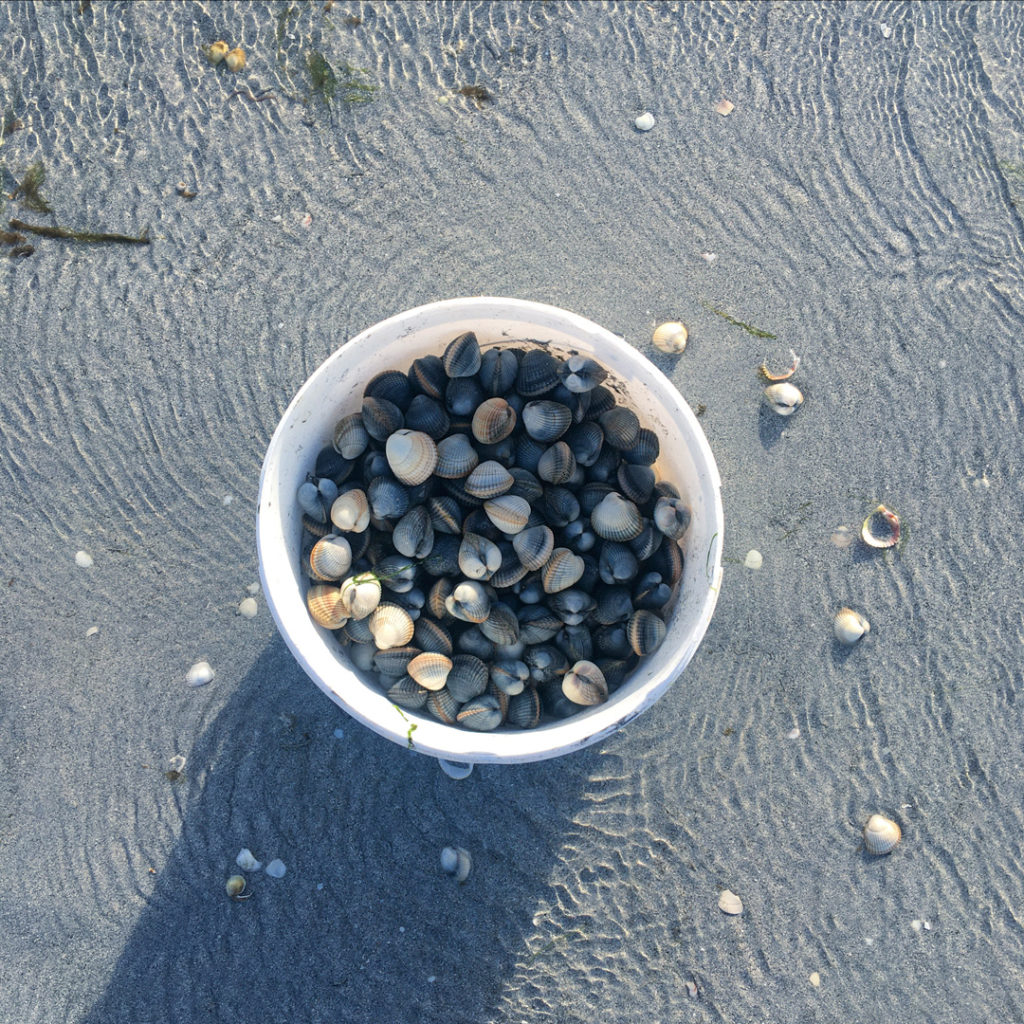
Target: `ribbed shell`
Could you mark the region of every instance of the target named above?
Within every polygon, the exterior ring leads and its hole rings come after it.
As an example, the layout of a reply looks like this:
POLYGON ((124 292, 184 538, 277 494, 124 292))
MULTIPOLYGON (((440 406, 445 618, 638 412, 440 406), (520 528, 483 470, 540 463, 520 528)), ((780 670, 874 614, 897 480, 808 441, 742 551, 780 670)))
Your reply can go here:
POLYGON ((462 653, 452 657, 452 667, 448 676, 447 687, 456 700, 463 703, 484 693, 487 687, 489 675, 487 667, 481 659, 475 655, 462 653))
POLYGON ((454 339, 448 344, 441 358, 445 371, 450 378, 471 377, 479 371, 481 364, 481 352, 476 335, 472 332, 465 332, 454 339))
POLYGON ((623 407, 615 407, 602 414, 598 419, 604 432, 605 440, 620 451, 631 448, 638 440, 640 428, 639 421, 635 413, 623 407))
POLYGON ((537 475, 541 480, 556 485, 565 483, 573 476, 577 468, 576 460, 569 445, 564 441, 558 441, 547 449, 538 461, 537 475))
POLYGON ((466 491, 473 496, 482 499, 494 498, 508 491, 514 483, 514 479, 509 471, 502 465, 495 461, 487 461, 479 464, 470 474, 464 484, 466 491))
POLYGON ((424 394, 433 399, 438 400, 443 398, 445 388, 448 381, 441 358, 435 355, 428 355, 414 360, 409 372, 410 381, 424 394))
POLYGON ((636 505, 615 491, 605 496, 592 512, 590 518, 592 528, 597 535, 606 540, 621 542, 627 541, 639 535, 643 529, 642 517, 636 505))
POLYGON ((461 533, 463 515, 461 507, 455 498, 446 495, 429 499, 426 505, 434 530, 440 533, 457 536, 461 533))
POLYGON ((544 444, 549 444, 560 438, 568 429, 572 423, 572 412, 568 407, 560 403, 548 400, 531 401, 523 408, 522 419, 524 429, 531 438, 544 444))
POLYGON ((485 694, 467 702, 461 706, 456 716, 459 724, 478 731, 489 731, 495 729, 501 724, 503 716, 498 700, 491 695, 485 694))
POLYGON ((663 620, 653 612, 645 610, 639 610, 634 613, 627 625, 627 636, 633 652, 642 657, 651 653, 662 643, 666 634, 666 626, 663 620))
POLYGON ((552 594, 571 588, 582 577, 584 570, 584 562, 582 557, 575 554, 567 548, 555 548, 546 564, 542 570, 542 580, 545 593, 552 594))
MULTIPOLYGON (((340 600, 350 618, 359 620, 364 619, 373 613, 380 603, 381 595, 381 584, 377 578, 368 574, 361 574, 345 579, 340 588, 340 600)), ((403 644, 393 646, 403 646, 403 644)))
POLYGON ((309 612, 312 617, 319 625, 331 630, 340 628, 346 624, 348 617, 347 612, 340 599, 340 589, 336 586, 328 584, 315 584, 308 589, 306 600, 309 612))
POLYGON ((373 666, 375 670, 386 675, 395 677, 407 674, 407 669, 410 662, 422 652, 416 646, 406 646, 408 647, 393 648, 383 651, 377 651, 373 658, 373 666))
POLYGON ((410 710, 417 710, 423 708, 427 701, 430 692, 418 684, 410 676, 406 675, 401 678, 388 689, 387 696, 393 703, 410 710))
POLYGON ((524 354, 520 362, 519 370, 516 380, 516 390, 521 396, 529 398, 536 397, 553 389, 559 384, 559 363, 550 353, 537 349, 532 349, 524 354))
POLYGON ((621 452, 623 458, 628 464, 651 466, 657 461, 660 453, 660 443, 658 435, 648 428, 640 428, 636 442, 630 447, 621 452))
POLYGON ((342 417, 336 424, 333 435, 333 446, 337 453, 347 460, 354 460, 359 458, 365 451, 369 443, 369 436, 364 426, 361 413, 354 413, 342 417))
POLYGON ((339 580, 348 572, 352 562, 352 553, 351 546, 346 538, 332 534, 322 538, 313 545, 309 556, 310 572, 315 578, 326 581, 339 580))
POLYGON ((384 442, 388 436, 404 426, 404 417, 398 406, 386 399, 380 399, 369 397, 363 399, 362 412, 363 425, 370 437, 379 442, 384 442))
POLYGON ((511 696, 507 713, 507 721, 511 724, 521 728, 533 728, 539 725, 542 712, 542 704, 538 693, 535 687, 528 686, 521 693, 511 696))
POLYGON ((463 434, 452 434, 437 445, 438 457, 434 473, 442 479, 460 479, 469 475, 479 463, 479 456, 468 437, 463 434))
POLYGON ((438 451, 434 441, 430 435, 421 431, 401 429, 390 435, 386 442, 386 454, 390 467, 399 481, 411 486, 416 486, 426 481, 433 473, 438 461, 438 451))
POLYGON ((529 571, 536 571, 541 569, 548 561, 554 548, 554 534, 550 528, 542 525, 525 529, 515 536, 512 542, 516 553, 522 565, 529 571))
POLYGON ((401 518, 409 509, 412 503, 408 487, 390 476, 375 476, 370 482, 366 491, 372 516, 378 520, 401 518))
POLYGON ((399 553, 409 558, 424 558, 432 550, 434 539, 434 530, 430 515, 424 506, 418 505, 407 512, 396 525, 392 533, 392 543, 399 553))
POLYGON ((377 647, 381 650, 408 645, 413 636, 414 623, 406 610, 397 605, 389 603, 381 603, 369 618, 369 627, 377 647))
POLYGON ((465 581, 458 584, 445 602, 445 607, 449 614, 463 621, 478 623, 483 621, 487 617, 490 607, 490 599, 483 585, 474 581, 465 581))
POLYGON ((652 517, 656 527, 666 536, 674 540, 680 540, 691 522, 691 512, 681 498, 662 497, 657 500, 652 517))
POLYGON ((482 354, 481 363, 478 378, 487 395, 502 396, 511 392, 514 387, 519 368, 519 357, 516 350, 504 348, 490 348, 482 354))
POLYGON ((417 683, 426 689, 432 691, 440 690, 446 683, 452 667, 452 660, 444 654, 433 652, 423 652, 411 660, 408 665, 406 671, 417 683))
POLYGON ((500 569, 502 562, 501 552, 496 544, 483 536, 466 532, 463 537, 458 556, 460 571, 470 580, 488 580, 500 569))
POLYGON ((899 844, 901 837, 901 829, 897 823, 879 814, 874 814, 869 819, 863 831, 863 839, 865 848, 872 854, 878 856, 890 853, 899 844))
POLYGON ((331 520, 336 528, 344 532, 362 532, 366 530, 370 521, 370 510, 369 503, 366 493, 360 489, 351 489, 342 493, 333 503, 331 509, 331 520))
POLYGON ((562 678, 562 692, 572 703, 584 706, 593 706, 608 700, 608 686, 603 674, 595 663, 585 660, 579 660, 562 678))
POLYGON ((543 643, 552 639, 562 627, 563 621, 544 605, 524 605, 518 612, 520 628, 520 642, 529 645, 543 643))
POLYGON ((425 706, 428 711, 445 724, 454 725, 459 707, 459 703, 446 687, 438 691, 429 693, 425 706))
POLYGON ((586 393, 602 383, 607 378, 607 371, 594 359, 587 357, 576 355, 568 358, 561 369, 561 379, 565 387, 572 393, 586 393))
POLYGON ((515 496, 506 494, 484 502, 484 509, 491 522, 504 534, 513 535, 521 531, 526 525, 530 515, 530 505, 525 499, 515 496))
POLYGON ((495 444, 507 438, 514 431, 517 421, 517 416, 515 411, 505 398, 492 397, 480 404, 473 416, 471 426, 472 433, 475 439, 482 444, 489 445, 495 444))
POLYGON ((645 505, 652 495, 655 482, 655 475, 649 466, 631 464, 623 462, 619 466, 616 477, 620 491, 625 497, 639 506, 645 505))
MULTIPOLYGON (((423 651, 439 653, 451 656, 453 651, 453 644, 451 634, 441 623, 431 618, 422 615, 415 620, 413 643, 423 651)), ((444 612, 442 600, 442 614, 444 612)))
POLYGON ((530 675, 529 667, 523 662, 515 659, 505 659, 494 663, 490 669, 490 681, 499 689, 507 695, 511 696, 522 692, 530 675))
POLYGON ((432 438, 435 442, 440 440, 448 434, 451 424, 450 418, 440 402, 423 394, 414 397, 405 413, 405 428, 425 433, 432 438))
POLYGON ((499 602, 495 602, 490 606, 488 617, 479 623, 479 627, 484 636, 499 646, 507 646, 517 643, 520 637, 519 623, 516 614, 509 606, 499 602))

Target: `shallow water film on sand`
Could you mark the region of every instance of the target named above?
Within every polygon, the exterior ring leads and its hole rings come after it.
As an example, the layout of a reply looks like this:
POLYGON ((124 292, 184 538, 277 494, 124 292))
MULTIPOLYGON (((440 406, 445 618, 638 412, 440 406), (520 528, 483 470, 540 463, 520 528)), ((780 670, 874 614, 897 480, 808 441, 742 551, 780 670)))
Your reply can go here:
POLYGON ((0 3, 0 346, 0 500, 3 506, 0 707, 0 1019, 21 1024, 282 1020, 475 1024, 612 1021, 1024 1020, 1021 535, 1024 132, 1020 103, 1024 5, 1013 3, 305 3, 24 2, 0 3), (478 767, 464 781, 355 722, 313 685, 280 637, 260 587, 254 527, 262 456, 288 402, 327 356, 371 324, 426 302, 472 294, 525 298, 575 311, 623 337, 665 373, 698 415, 722 474, 725 521, 721 596, 706 637, 686 670, 653 708, 600 744, 548 762, 478 767), (873 549, 860 530, 880 505, 899 517, 898 544, 873 549), (763 392, 797 360, 798 408, 777 416, 763 392), (871 624, 853 641, 833 623, 845 608, 871 624))

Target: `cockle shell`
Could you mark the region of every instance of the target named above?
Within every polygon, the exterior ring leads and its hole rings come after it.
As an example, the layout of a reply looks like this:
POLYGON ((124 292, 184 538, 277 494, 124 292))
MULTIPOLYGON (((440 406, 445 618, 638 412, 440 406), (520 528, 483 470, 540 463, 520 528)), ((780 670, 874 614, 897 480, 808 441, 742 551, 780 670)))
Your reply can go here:
POLYGON ((688 338, 688 329, 680 322, 666 322, 656 328, 653 335, 653 344, 660 351, 669 354, 679 354, 685 349, 688 338))
POLYGON ((400 429, 390 435, 386 442, 386 453, 388 462, 397 479, 411 487, 424 483, 433 473, 438 461, 438 451, 433 439, 427 434, 420 431, 400 429))
POLYGON ((518 643, 520 636, 519 623, 515 612, 508 606, 500 602, 495 602, 491 604, 487 618, 479 623, 479 627, 484 636, 498 646, 506 647, 518 643))
POLYGON ((352 552, 350 542, 344 537, 332 534, 320 539, 314 544, 309 556, 310 572, 315 578, 326 581, 340 580, 350 569, 352 561, 352 552))
POLYGON ((547 562, 554 548, 554 534, 549 527, 542 525, 523 530, 514 537, 512 542, 515 551, 522 565, 529 571, 536 571, 542 568, 547 562))
POLYGON ((233 875, 227 881, 225 887, 226 894, 233 899, 238 899, 243 898, 242 895, 246 886, 246 881, 244 877, 240 875, 233 875))
POLYGON ((388 698, 395 704, 410 710, 417 710, 423 708, 427 701, 430 691, 422 687, 410 676, 406 675, 402 677, 389 687, 387 691, 388 698))
POLYGON ((562 484, 569 480, 576 472, 577 466, 575 458, 569 445, 563 441, 558 441, 547 449, 541 457, 538 463, 537 474, 540 479, 552 484, 562 484))
POLYGON ((341 628, 348 621, 348 613, 341 599, 341 591, 339 587, 331 584, 317 584, 310 587, 306 596, 307 608, 314 621, 325 628, 331 630, 341 628))
POLYGON ((476 335, 472 332, 465 332, 451 341, 446 348, 441 358, 445 371, 450 378, 459 378, 470 377, 477 373, 481 365, 481 352, 476 335))
POLYGON ((559 362, 549 353, 540 349, 532 349, 525 354, 521 360, 515 384, 515 388, 519 395, 528 398, 534 398, 552 390, 559 385, 559 362))
POLYGON ((446 598, 445 605, 446 609, 449 614, 463 621, 479 623, 487 617, 490 609, 490 599, 483 585, 474 581, 465 581, 455 587, 450 597, 446 598))
POLYGON ((567 548, 555 548, 547 562, 542 570, 542 581, 545 593, 552 594, 571 588, 583 575, 585 564, 583 558, 575 554, 567 548))
POLYGON ((667 632, 665 623, 656 613, 646 610, 638 610, 632 615, 627 624, 627 634, 630 645, 635 654, 642 657, 647 655, 654 651, 663 641, 667 632))
POLYGON ((864 828, 863 833, 864 846, 870 854, 881 856, 890 853, 897 846, 901 839, 901 830, 898 824, 894 821, 876 813, 871 816, 864 828))
POLYGON ((591 525, 598 536, 606 540, 621 542, 637 537, 643 531, 643 519, 636 505, 617 492, 612 491, 604 497, 591 514, 591 525))
POLYGON ((453 664, 451 659, 440 653, 425 652, 418 655, 409 662, 406 670, 408 675, 412 678, 421 686, 430 691, 440 690, 446 683, 453 664))
POLYGON ((608 686, 603 674, 597 665, 587 660, 579 660, 563 677, 561 687, 565 696, 576 705, 591 706, 605 702, 608 696, 608 686))
POLYGON ((363 398, 370 397, 387 400, 403 411, 408 409, 413 392, 408 376, 399 370, 389 369, 378 373, 365 385, 363 392, 363 398))
POLYGON ((446 687, 436 691, 430 692, 425 704, 426 709, 433 715, 445 724, 454 725, 456 721, 459 708, 459 703, 450 691, 446 687))
POLYGON ((340 531, 361 533, 368 528, 370 520, 370 508, 366 493, 360 489, 352 489, 342 493, 334 502, 331 507, 331 521, 340 531))
POLYGON ((410 488, 389 475, 378 475, 371 480, 365 492, 370 506, 371 517, 376 521, 397 519, 403 516, 409 509, 412 503, 410 488))
POLYGON ((721 892, 718 902, 719 909, 724 913, 733 916, 742 914, 743 910, 743 904, 739 897, 729 889, 726 889, 721 892))
POLYGON ((436 400, 443 398, 445 387, 448 381, 441 358, 432 354, 415 359, 409 371, 410 381, 425 394, 436 400))
POLYGON ((384 443, 391 434, 404 427, 404 417, 401 411, 394 403, 382 398, 371 397, 364 397, 361 412, 364 427, 368 435, 375 440, 384 443))
POLYGON ((607 371, 594 359, 579 355, 575 355, 568 358, 561 369, 560 376, 565 387, 572 393, 587 393, 600 384, 607 378, 607 371))
POLYGON ((517 496, 505 494, 495 498, 485 501, 483 507, 490 521, 504 534, 513 535, 521 531, 526 525, 529 519, 531 510, 528 502, 524 499, 517 496))
POLYGON ((358 620, 365 619, 375 611, 379 605, 382 592, 380 580, 369 572, 347 578, 341 585, 339 591, 340 602, 347 617, 358 620))
POLYGON ((550 400, 536 400, 528 403, 523 409, 522 418, 524 429, 531 438, 544 444, 548 444, 557 440, 567 431, 572 422, 572 412, 566 405, 550 400))
POLYGON ((423 505, 417 505, 406 513, 395 526, 392 535, 392 543, 399 553, 409 558, 424 558, 432 551, 434 540, 434 530, 429 512, 423 505))
POLYGON ((528 686, 521 693, 510 696, 508 709, 506 715, 508 722, 521 728, 533 728, 539 725, 542 709, 540 697, 535 687, 528 686))
POLYGON ((611 445, 621 450, 631 448, 637 441, 639 436, 640 424, 636 414, 631 410, 621 406, 616 406, 599 416, 599 422, 604 432, 606 442, 611 445))
POLYGON ((459 567, 464 576, 472 580, 488 580, 501 568, 502 560, 501 552, 495 543, 480 535, 467 532, 463 537, 458 556, 459 567))
POLYGON ((791 416, 803 402, 803 395, 796 386, 788 382, 781 382, 770 385, 764 389, 764 397, 771 410, 781 416, 791 416))
POLYGON ((354 413, 342 417, 335 426, 333 437, 333 446, 336 452, 348 460, 354 460, 363 455, 369 443, 369 436, 364 426, 361 413, 354 413))
POLYGON ((216 65, 223 61, 230 49, 229 45, 225 42, 221 40, 212 43, 203 49, 208 60, 212 65, 216 65))
POLYGON ((447 679, 447 689, 459 703, 464 703, 484 693, 487 687, 489 675, 487 667, 479 657, 465 652, 452 657, 452 666, 447 679))
POLYGON ((900 522, 898 516, 883 505, 879 505, 864 521, 862 525, 861 534, 863 541, 871 547, 880 548, 887 548, 895 546, 899 542, 900 534, 900 522))
POLYGON ((691 512, 681 498, 662 497, 657 500, 652 517, 657 528, 665 535, 674 540, 680 540, 685 533, 691 521, 691 512))
POLYGON ((842 608, 835 616, 833 620, 833 629, 835 637, 841 644, 850 645, 855 643, 870 630, 870 624, 864 616, 850 608, 842 608))
POLYGON ((246 65, 246 54, 242 48, 238 47, 229 51, 224 57, 224 63, 228 70, 234 73, 242 72, 246 65))
POLYGON ((519 356, 516 350, 504 348, 490 348, 482 354, 478 378, 486 393, 493 396, 503 396, 513 391, 519 368, 519 356))
POLYGON ((508 437, 514 430, 517 420, 516 412, 505 398, 499 397, 492 397, 480 404, 474 414, 471 423, 471 430, 475 439, 482 444, 489 445, 496 444, 508 437))
POLYGON ((479 464, 469 475, 464 484, 466 491, 472 496, 483 499, 494 498, 508 491, 514 483, 514 479, 509 471, 501 464, 492 460, 488 460, 479 464))
POLYGON ((369 628, 378 649, 383 650, 393 647, 404 647, 411 641, 414 630, 414 622, 405 609, 393 603, 380 603, 369 619, 369 628))
POLYGON ((441 853, 441 867, 446 874, 450 875, 460 884, 464 883, 469 876, 472 866, 472 860, 469 852, 460 847, 445 847, 441 853))
POLYGON ((489 731, 495 729, 501 724, 503 716, 498 700, 493 696, 485 694, 464 703, 456 714, 456 720, 462 725, 478 731, 489 731))

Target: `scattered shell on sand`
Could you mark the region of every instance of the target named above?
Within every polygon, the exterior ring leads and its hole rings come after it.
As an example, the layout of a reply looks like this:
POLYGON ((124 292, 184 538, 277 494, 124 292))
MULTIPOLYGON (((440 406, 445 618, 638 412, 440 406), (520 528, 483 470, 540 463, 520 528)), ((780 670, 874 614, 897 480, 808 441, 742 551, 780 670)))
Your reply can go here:
POLYGON ((809 974, 809 980, 811 985, 816 988, 820 986, 821 982, 820 974, 816 971, 809 974))
POLYGON ((690 980, 684 983, 685 988, 689 997, 695 999, 698 995, 698 986, 694 981, 690 980))
POLYGON ((279 859, 275 859, 268 863, 265 870, 268 875, 274 878, 280 878, 284 876, 287 870, 285 864, 279 859))
POLYGON ((879 505, 863 522, 861 530, 861 537, 867 545, 877 548, 887 548, 895 546, 898 542, 900 537, 900 522, 898 516, 883 505, 879 505))
POLYGON ((830 536, 831 541, 837 548, 844 548, 848 547, 852 544, 856 537, 855 531, 847 525, 840 525, 833 530, 830 536))
POLYGON ((887 39, 891 37, 892 33, 892 28, 888 24, 882 23, 879 25, 882 36, 887 39))
POLYGON ((655 121, 654 117, 650 112, 646 112, 635 118, 635 127, 640 131, 645 132, 650 130, 654 127, 655 121))
POLYGON ((788 382, 781 382, 770 385, 764 389, 764 397, 772 411, 781 416, 791 416, 803 402, 803 395, 796 386, 788 382))
POLYGON ((770 370, 767 365, 767 361, 764 361, 759 368, 760 372, 764 378, 770 382, 782 382, 787 380, 794 375, 799 368, 801 359, 792 348, 789 351, 791 361, 789 366, 785 369, 777 373, 770 370))
POLYGON ((98 634, 100 628, 96 626, 92 626, 87 630, 85 634, 86 638, 90 638, 98 634))
POLYGON ((472 868, 472 860, 470 854, 462 847, 445 847, 441 853, 441 866, 443 871, 455 878, 460 885, 466 881, 472 868))
POLYGON ((763 564, 763 557, 761 553, 755 549, 751 549, 747 554, 744 560, 744 565, 746 568, 756 570, 761 568, 763 564))
POLYGON ((82 568, 88 568, 93 566, 94 561, 91 555, 87 552, 83 550, 76 551, 75 559, 76 565, 82 568))
POLYGON ((743 910, 743 905, 739 897, 729 889, 724 889, 720 895, 718 902, 719 908, 725 913, 729 915, 741 915, 743 910))
POLYGON ((715 111, 722 116, 728 116, 735 109, 734 104, 727 99, 722 98, 715 106, 715 111))
POLYGON ((247 593, 251 596, 258 596, 261 591, 261 586, 259 582, 254 582, 249 584, 246 588, 247 593))
POLYGON ((786 738, 791 741, 799 738, 801 734, 799 727, 793 727, 787 734, 786 738))
POLYGON ((243 898, 242 894, 246 886, 246 881, 244 877, 240 875, 233 875, 227 881, 225 887, 226 894, 233 899, 243 898))
POLYGON ((688 338, 688 329, 680 322, 666 322, 657 327, 653 335, 653 343, 656 348, 663 352, 670 354, 679 354, 685 349, 688 338))
POLYGON ((864 616, 850 608, 845 607, 835 614, 833 622, 833 629, 835 637, 841 644, 850 645, 855 643, 866 633, 870 631, 870 624, 864 616))
POLYGON ((230 49, 226 42, 219 40, 204 48, 204 52, 208 60, 211 64, 216 65, 223 61, 230 49))
POLYGON ((870 854, 881 856, 889 853, 897 846, 901 839, 901 829, 897 823, 879 814, 874 814, 869 819, 863 831, 863 839, 865 847, 870 854))
POLYGON ((246 56, 244 51, 241 47, 230 50, 224 57, 224 62, 229 71, 236 73, 242 71, 246 65, 246 56))
POLYGON ((238 614, 245 618, 250 619, 255 618, 258 613, 258 605, 256 601, 253 597, 247 597, 239 603, 237 610, 238 614))
POLYGON ((261 862, 257 860, 248 848, 243 848, 236 857, 236 863, 238 867, 245 871, 258 871, 262 866, 261 862))
POLYGON ((207 661, 201 661, 194 664, 188 671, 186 676, 186 680, 189 686, 196 687, 205 685, 213 680, 215 673, 207 661))

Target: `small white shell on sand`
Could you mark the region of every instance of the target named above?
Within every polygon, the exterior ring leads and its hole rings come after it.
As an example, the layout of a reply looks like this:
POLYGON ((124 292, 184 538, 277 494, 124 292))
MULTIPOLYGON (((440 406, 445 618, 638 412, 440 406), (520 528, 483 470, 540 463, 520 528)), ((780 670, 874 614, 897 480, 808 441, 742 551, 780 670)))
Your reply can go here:
POLYGON ((701 258, 705 260, 708 264, 715 262, 718 258, 717 254, 710 252, 702 252, 700 254, 701 258))
POLYGON ((720 895, 718 902, 719 908, 725 913, 729 915, 737 915, 742 914, 743 906, 740 898, 729 889, 724 889, 720 895))
POLYGON ((728 116, 735 109, 734 104, 727 99, 722 99, 716 104, 714 108, 717 113, 723 116, 728 116))
POLYGON ((751 549, 747 554, 744 561, 745 568, 757 570, 761 568, 763 564, 763 557, 761 553, 755 549, 751 549))
POLYGON ((879 814, 874 814, 869 819, 863 831, 863 837, 864 845, 868 852, 877 856, 888 854, 897 846, 901 838, 901 830, 897 823, 879 814))
POLYGON ((769 385, 764 390, 764 398, 772 411, 781 416, 790 416, 797 410, 804 400, 802 394, 798 388, 787 381, 769 385))
POLYGON ((891 37, 892 33, 892 29, 888 24, 882 23, 879 25, 882 36, 887 39, 891 37))
POLYGON ((87 630, 85 634, 86 638, 89 638, 98 634, 100 628, 96 626, 92 626, 87 630))
POLYGON ((821 982, 820 974, 816 971, 809 974, 809 980, 811 985, 816 988, 820 986, 821 982))
POLYGON ((464 883, 469 876, 472 866, 472 860, 470 854, 462 847, 445 847, 441 853, 441 867, 444 872, 453 876, 458 883, 464 883))
POLYGON ((680 322, 666 322, 657 327, 653 335, 653 343, 656 348, 663 352, 670 354, 679 354, 685 349, 688 338, 688 329, 680 322))
POLYGON ((799 727, 795 727, 787 733, 786 739, 793 741, 799 738, 801 734, 799 727))
POLYGON ((213 680, 215 673, 207 661, 201 661, 194 664, 189 670, 186 676, 186 681, 189 686, 196 687, 205 685, 213 680))
POLYGON ((284 876, 287 870, 285 864, 279 859, 274 859, 266 865, 266 873, 272 877, 276 878, 280 878, 284 876))
POLYGON ((94 561, 91 555, 87 552, 83 550, 76 551, 75 559, 76 565, 82 568, 88 568, 93 566, 94 561))
POLYGON ((830 536, 831 543, 839 548, 846 548, 850 546, 856 538, 856 533, 851 527, 844 525, 840 525, 833 530, 830 536))
POLYGON ((690 998, 696 998, 698 995, 698 986, 693 980, 689 980, 683 984, 687 993, 690 998))
POLYGON ((238 614, 245 618, 250 619, 255 618, 258 613, 258 605, 256 601, 253 597, 247 597, 239 603, 237 610, 238 614))
POLYGON ((645 112, 635 119, 635 127, 640 131, 645 132, 650 130, 654 127, 655 121, 653 115, 649 112, 645 112))
POLYGON ((236 858, 236 863, 238 867, 245 871, 258 871, 263 865, 254 856, 248 848, 242 848, 236 858))
POLYGON ((851 645, 857 642, 865 634, 870 631, 870 624, 864 616, 850 608, 845 607, 835 614, 833 621, 833 629, 835 637, 839 642, 845 645, 851 645))
POLYGON ((253 582, 247 586, 246 590, 249 595, 255 597, 259 595, 261 591, 261 586, 259 582, 253 582))

